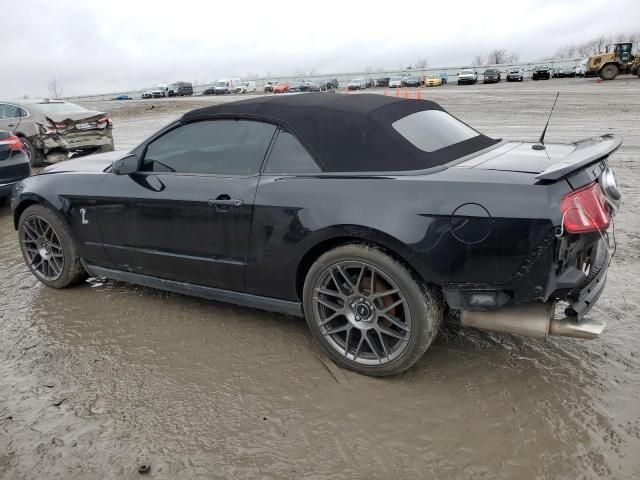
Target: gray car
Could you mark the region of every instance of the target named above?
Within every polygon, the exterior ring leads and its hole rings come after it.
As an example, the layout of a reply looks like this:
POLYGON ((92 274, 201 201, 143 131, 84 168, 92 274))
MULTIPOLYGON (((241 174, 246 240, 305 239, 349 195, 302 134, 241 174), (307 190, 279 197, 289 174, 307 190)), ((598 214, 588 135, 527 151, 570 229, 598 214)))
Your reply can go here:
POLYGON ((87 109, 78 105, 65 101, 45 99, 41 100, 0 101, 0 129, 12 132, 20 138, 32 166, 40 166, 45 161, 57 161, 84 154, 112 151, 114 147, 112 132, 112 122, 106 113, 87 109))

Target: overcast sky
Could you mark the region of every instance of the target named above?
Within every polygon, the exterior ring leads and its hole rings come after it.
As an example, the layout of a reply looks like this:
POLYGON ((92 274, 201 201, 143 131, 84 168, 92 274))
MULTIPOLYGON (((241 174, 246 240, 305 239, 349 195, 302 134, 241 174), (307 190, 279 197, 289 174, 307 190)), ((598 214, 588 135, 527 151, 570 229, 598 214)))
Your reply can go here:
POLYGON ((584 41, 601 34, 640 31, 640 0, 523 0, 386 2, 360 1, 318 1, 284 2, 276 0, 248 0, 192 2, 185 0, 164 1, 120 0, 24 0, 3 7, 0 77, 0 98, 47 95, 47 81, 54 76, 62 86, 64 96, 151 87, 161 82, 181 80, 196 82, 212 81, 220 77, 254 74, 291 75, 298 71, 316 70, 318 74, 361 71, 368 67, 393 69, 413 63, 425 56, 431 66, 458 66, 470 63, 474 56, 496 48, 504 48, 519 53, 521 62, 552 55, 562 45, 584 41))

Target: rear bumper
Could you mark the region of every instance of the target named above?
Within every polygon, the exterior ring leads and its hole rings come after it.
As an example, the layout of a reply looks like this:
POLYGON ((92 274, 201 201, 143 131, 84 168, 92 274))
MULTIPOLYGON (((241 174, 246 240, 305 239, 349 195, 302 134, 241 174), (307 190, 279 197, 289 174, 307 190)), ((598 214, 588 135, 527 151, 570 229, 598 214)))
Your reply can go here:
POLYGON ((43 150, 45 154, 52 152, 61 152, 68 153, 80 151, 94 151, 98 150, 105 151, 110 151, 114 149, 114 144, 112 130, 108 128, 100 129, 77 131, 62 134, 37 136, 35 142, 37 147, 43 150))

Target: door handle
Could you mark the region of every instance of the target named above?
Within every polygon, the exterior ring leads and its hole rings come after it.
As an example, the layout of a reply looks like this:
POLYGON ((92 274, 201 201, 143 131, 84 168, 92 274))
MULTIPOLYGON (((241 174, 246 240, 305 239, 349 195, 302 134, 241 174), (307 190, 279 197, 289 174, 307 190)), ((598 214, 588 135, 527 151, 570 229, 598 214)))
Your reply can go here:
POLYGON ((16 123, 8 123, 7 126, 10 127, 14 127, 18 124, 16 123))
POLYGON ((237 199, 216 199, 214 200, 212 199, 208 201, 208 205, 219 207, 217 206, 228 207, 240 207, 245 203, 241 200, 237 199))

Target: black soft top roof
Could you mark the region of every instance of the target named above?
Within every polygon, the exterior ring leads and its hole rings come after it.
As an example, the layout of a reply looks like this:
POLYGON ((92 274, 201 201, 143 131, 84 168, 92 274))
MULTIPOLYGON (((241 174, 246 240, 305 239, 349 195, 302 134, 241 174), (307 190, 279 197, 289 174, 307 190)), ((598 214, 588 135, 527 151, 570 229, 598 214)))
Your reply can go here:
POLYGON ((374 94, 359 94, 347 95, 331 93, 306 93, 308 94, 264 96, 206 107, 188 112, 181 118, 184 123, 219 117, 251 118, 272 122, 293 133, 308 148, 325 172, 370 172, 419 170, 442 165, 492 145, 498 141, 481 134, 465 141, 431 152, 425 152, 408 141, 392 127, 392 123, 411 114, 425 110, 445 110, 433 101, 404 99, 374 94))

